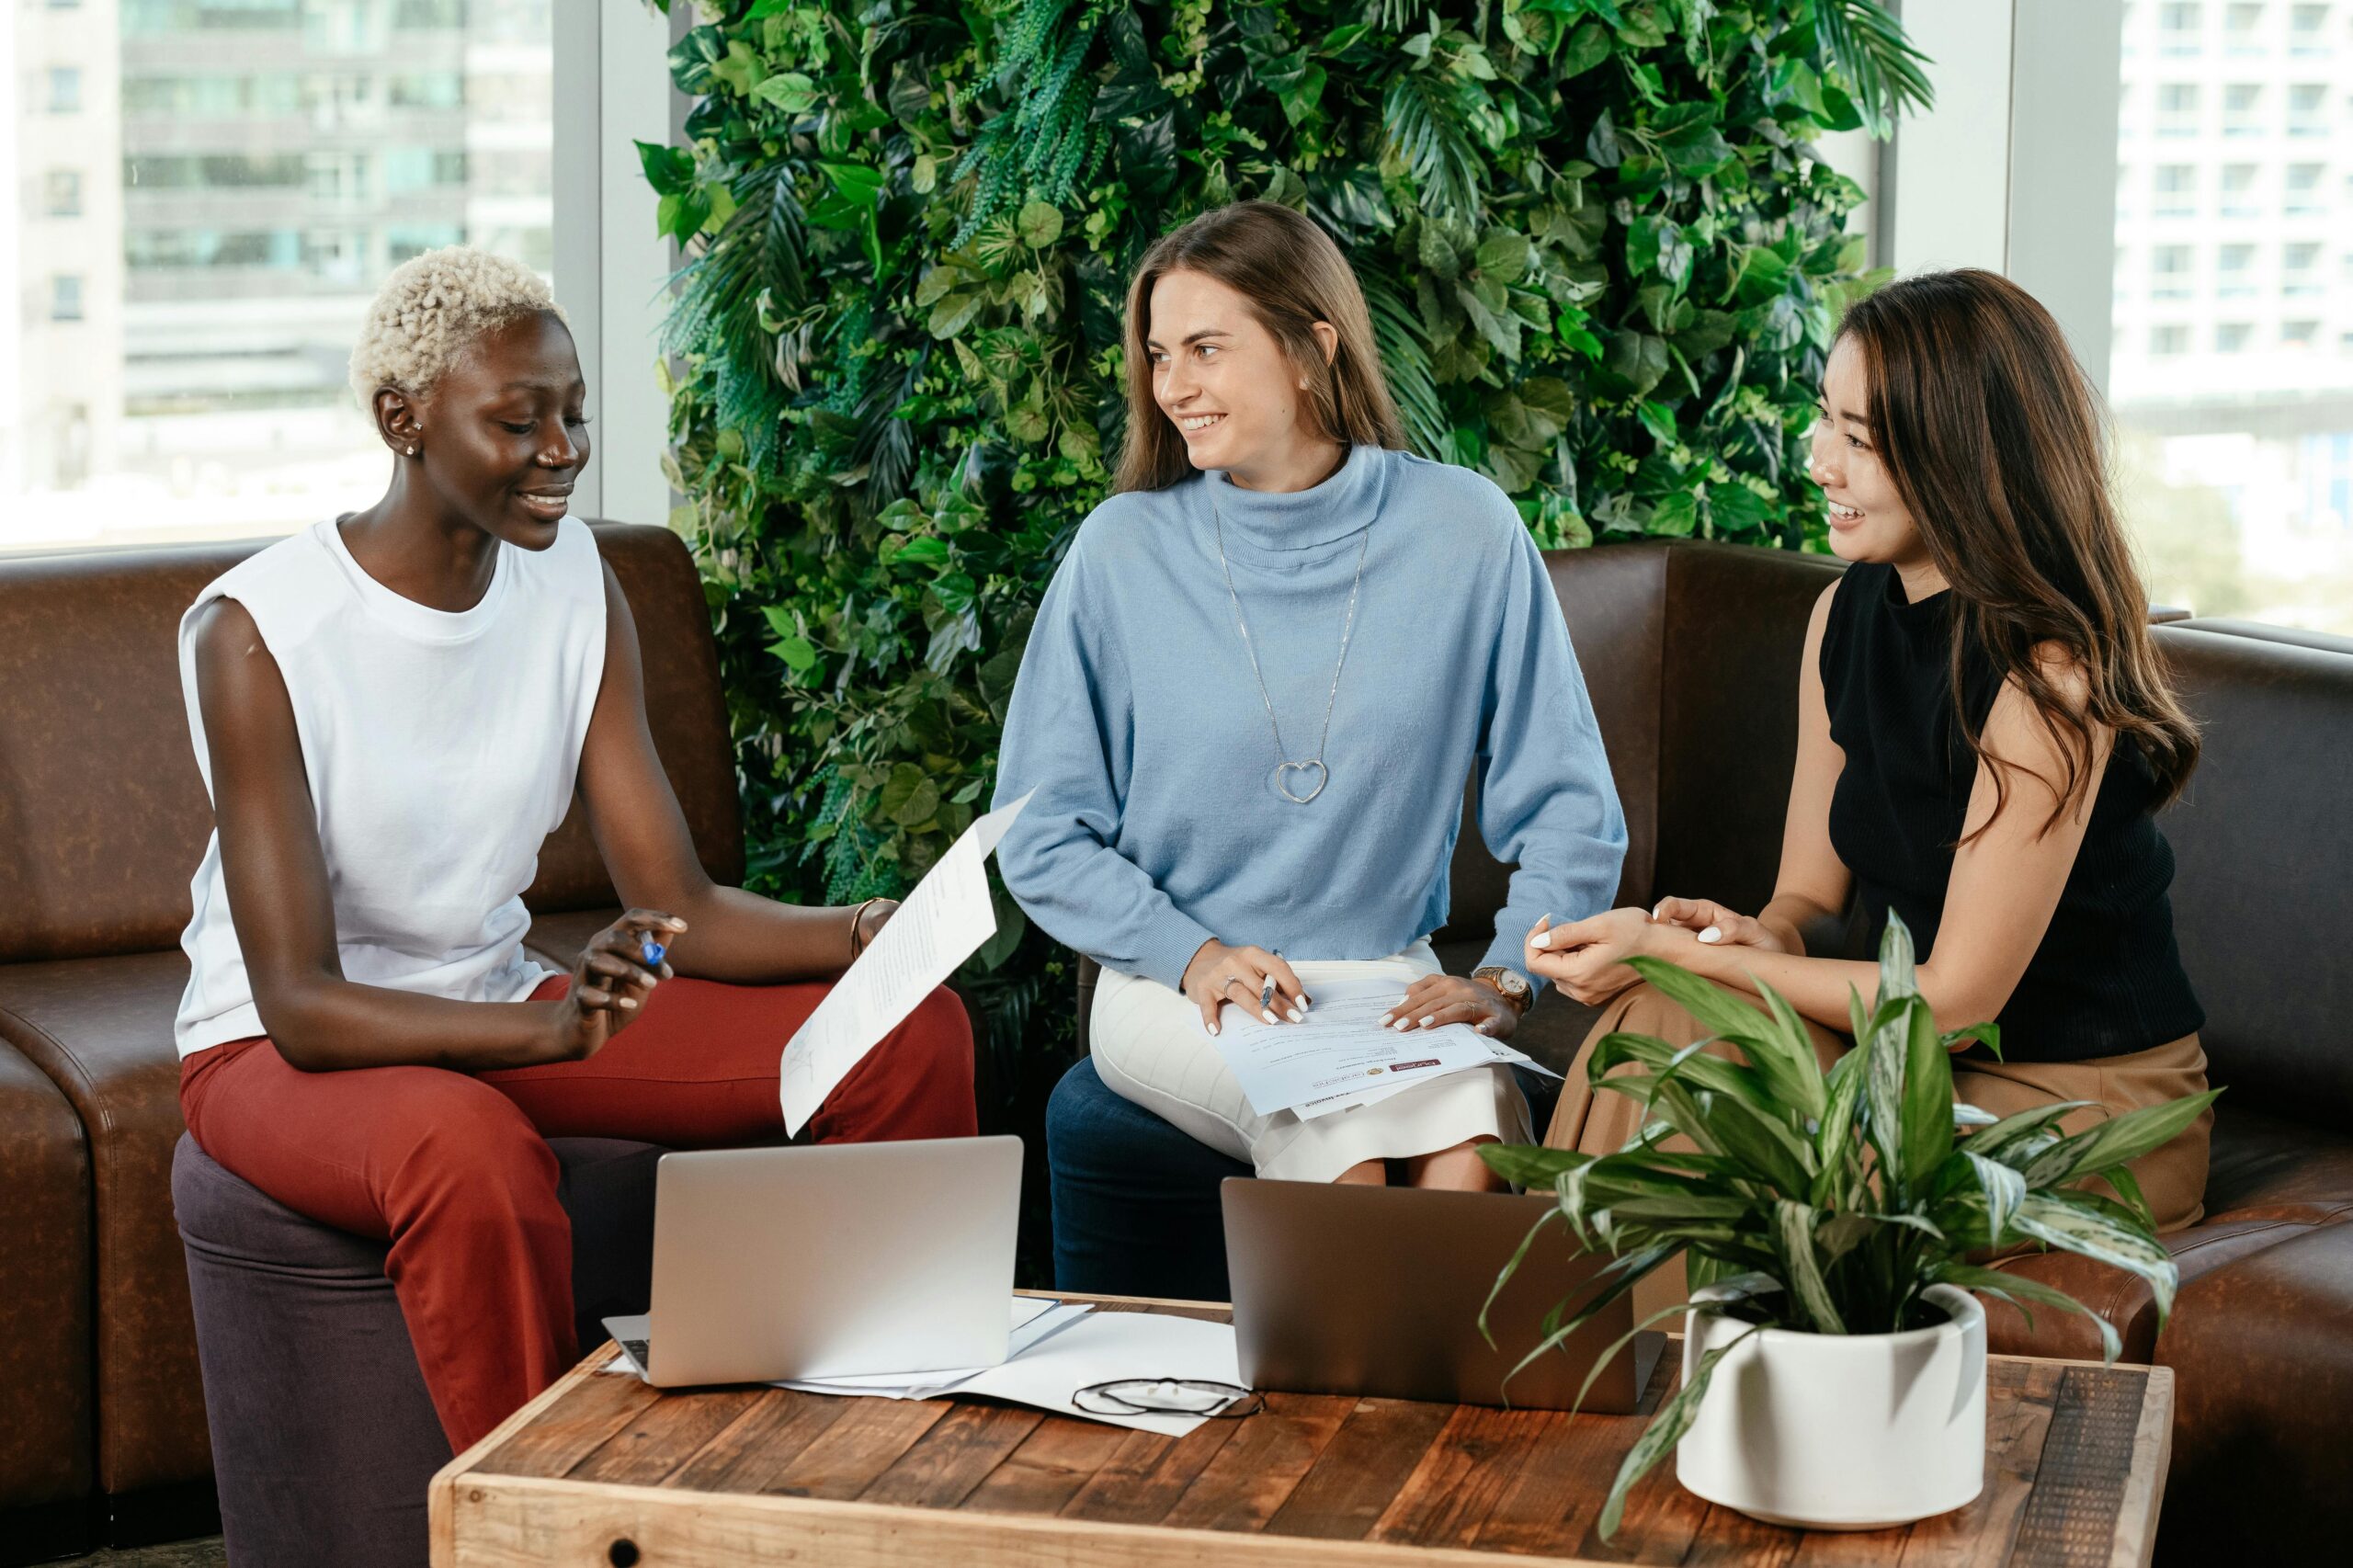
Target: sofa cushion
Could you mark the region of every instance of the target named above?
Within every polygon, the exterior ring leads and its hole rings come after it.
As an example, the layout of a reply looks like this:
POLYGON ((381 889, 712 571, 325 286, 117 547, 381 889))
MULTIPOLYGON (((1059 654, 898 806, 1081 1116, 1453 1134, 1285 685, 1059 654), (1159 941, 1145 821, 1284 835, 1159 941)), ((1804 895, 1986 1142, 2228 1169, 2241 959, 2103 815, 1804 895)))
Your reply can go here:
POLYGON ((2338 1558, 2345 1549, 2347 1411, 2353 1411, 2353 1335, 2347 1333, 2347 1303, 2353 1302, 2353 1225, 2336 1224, 2306 1231, 2188 1282, 2177 1301, 2176 1320, 2158 1345, 2158 1359, 2177 1371, 2176 1445, 2165 1506, 2161 1551, 2165 1561, 2190 1564, 2224 1562, 2317 1562, 2338 1558))
POLYGON ((2274 1221, 2313 1225, 2336 1223, 2353 1217, 2353 1138, 2303 1122, 2269 1115, 2235 1104, 2229 1094, 2218 1104, 2206 1196, 2208 1220, 2274 1221))
MULTIPOLYGON (((189 741, 177 666, 176 627, 203 585, 270 541, 261 540, 148 551, 63 555, 0 562, 0 645, 10 649, 12 679, 0 709, 0 953, 11 961, 128 953, 175 948, 190 914, 189 886, 212 824, 189 741)), ((722 882, 739 881, 744 865, 729 727, 699 577, 683 543, 665 528, 596 523, 596 539, 631 603, 640 634, 650 728, 703 861, 722 882)), ((528 900, 534 908, 565 909, 614 902, 609 881, 577 808, 547 844, 528 900)))
POLYGON ((2184 626, 2154 630, 2189 712, 2204 732, 2203 756, 2182 800, 2160 819, 2178 864, 2171 905, 2183 961, 2209 1018, 2201 1034, 2214 1084, 2228 1086, 2233 1109, 2264 1108, 2297 1120, 2353 1134, 2353 1054, 2342 1048, 2343 1020, 2353 1012, 2353 966, 2343 960, 2342 915, 2353 880, 2353 835, 2344 829, 2345 780, 2353 777, 2353 654, 2184 626))
POLYGON ((94 1203, 97 1477, 102 1489, 113 1493, 203 1478, 210 1465, 185 1272, 171 1217, 169 1175, 173 1146, 184 1129, 177 1104, 178 1066, 171 1026, 189 971, 184 955, 173 951, 9 965, 0 969, 0 1036, 41 1069, 71 1102, 87 1136, 94 1203))
POLYGON ((0 1511, 82 1497, 91 1490, 93 1471, 91 1223, 88 1151, 75 1110, 41 1070, 8 1047, 0 1045, 0 1405, 9 1415, 0 1426, 0 1511))

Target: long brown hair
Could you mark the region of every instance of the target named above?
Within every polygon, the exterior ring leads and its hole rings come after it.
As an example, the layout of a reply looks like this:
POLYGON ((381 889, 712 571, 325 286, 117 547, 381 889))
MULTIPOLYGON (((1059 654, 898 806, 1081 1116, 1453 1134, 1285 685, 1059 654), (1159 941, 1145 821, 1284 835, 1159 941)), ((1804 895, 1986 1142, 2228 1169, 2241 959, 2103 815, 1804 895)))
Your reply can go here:
POLYGON ((1127 429, 1113 487, 1118 492, 1163 489, 1193 475, 1182 438, 1154 399, 1149 349, 1151 297, 1157 280, 1170 272, 1191 269, 1213 278, 1242 294, 1306 381, 1306 411, 1317 435, 1348 446, 1366 444, 1404 449, 1407 440, 1380 364, 1367 306, 1354 273, 1334 240, 1312 220, 1280 204, 1250 199, 1205 211, 1155 243, 1143 257, 1129 290, 1125 338, 1128 398, 1127 429), (1312 327, 1322 321, 1337 332, 1337 350, 1328 365, 1312 327))
POLYGON ((1894 485, 1918 527, 1930 559, 1954 595, 1951 683, 1961 732, 1995 777, 1997 815, 2007 801, 2006 761, 1989 755, 1962 702, 1962 660, 1969 639, 1984 649, 2000 678, 2019 685, 2065 758, 2046 833, 2079 802, 2090 782, 2095 725, 2137 744, 2155 780, 2159 806, 2177 797, 2196 764, 2200 742, 2151 644, 2145 596, 2109 486, 2101 403, 2050 312, 2014 282, 1985 269, 1931 271, 1890 284, 1851 307, 1838 331, 1861 350, 1868 389, 1867 418, 1894 485), (2055 647, 2081 672, 2086 688, 2079 703, 2055 683, 2040 655, 2055 647))

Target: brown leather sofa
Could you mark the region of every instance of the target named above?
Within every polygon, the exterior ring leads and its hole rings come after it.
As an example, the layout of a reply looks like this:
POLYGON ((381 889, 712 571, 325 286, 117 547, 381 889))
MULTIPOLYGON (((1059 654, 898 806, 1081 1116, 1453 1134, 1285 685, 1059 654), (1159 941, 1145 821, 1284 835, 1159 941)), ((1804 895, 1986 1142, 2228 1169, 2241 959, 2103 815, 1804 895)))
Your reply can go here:
MULTIPOLYGON (((176 669, 176 624, 200 586, 259 546, 239 542, 166 551, 51 556, 0 562, 0 641, 11 676, 0 699, 0 1562, 79 1548, 99 1534, 121 1542, 189 1532, 210 1510, 211 1468, 181 1242, 173 1221, 169 1165, 181 1131, 172 1022, 188 967, 177 945, 210 817, 190 748, 176 669)), ((596 532, 639 621, 654 735, 706 866, 722 881, 739 881, 744 858, 728 722, 701 584, 684 545, 664 528, 600 524, 596 532)), ((602 862, 576 811, 544 849, 531 891, 533 949, 567 968, 579 945, 618 912, 602 862)))

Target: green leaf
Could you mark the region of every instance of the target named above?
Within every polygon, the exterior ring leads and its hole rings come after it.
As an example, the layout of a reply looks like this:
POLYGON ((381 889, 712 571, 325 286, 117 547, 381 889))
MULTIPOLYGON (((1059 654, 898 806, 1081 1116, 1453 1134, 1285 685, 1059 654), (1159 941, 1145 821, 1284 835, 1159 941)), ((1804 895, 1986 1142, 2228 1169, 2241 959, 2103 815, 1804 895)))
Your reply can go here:
POLYGON ((2066 1138, 2036 1160, 2029 1178, 2040 1186, 2055 1186, 2135 1161, 2173 1141, 2201 1116, 2222 1093, 2219 1088, 2113 1116, 2083 1132, 2066 1138))
POLYGON ((1024 243, 1034 249, 1046 249, 1060 238, 1063 229, 1063 220, 1060 210, 1046 201, 1031 200, 1020 208, 1016 225, 1024 243))
POLYGON ((1830 1295, 1814 1246, 1815 1230, 1821 1217, 1818 1211, 1803 1203, 1784 1199, 1775 1205, 1775 1229, 1780 1254, 1786 1264, 1786 1283, 1818 1333, 1843 1335, 1848 1331, 1830 1295))
POLYGON ((2092 1321, 2101 1339, 2104 1363, 2112 1364, 2121 1353, 2120 1335, 2107 1320, 2072 1297, 2040 1281, 2004 1271, 1957 1262, 1945 1262, 1930 1270, 1934 1280, 2017 1301, 2029 1301, 2082 1315, 2092 1321))
POLYGON ((1879 983, 1878 1001, 1882 1005, 1893 999, 1916 995, 1914 949, 1910 933, 1901 916, 1891 908, 1882 936, 1879 959, 1879 983))
POLYGON ((2163 1327, 2178 1284, 2178 1269, 2168 1253, 2145 1228, 2120 1221, 2079 1194, 2030 1192, 2020 1204, 2012 1223, 2019 1234, 2127 1271, 2149 1281, 2163 1327))
POLYGON ((1589 71, 1609 57, 1612 46, 1609 31, 1597 23, 1588 22, 1578 27, 1567 39, 1554 68, 1555 79, 1563 82, 1589 71))
POLYGON ((1910 1189, 1916 1199, 1929 1176, 1952 1150, 1954 1132, 1952 1108, 1954 1096, 1949 1055, 1939 1040, 1932 1010, 1925 1000, 1915 997, 1909 1007, 1905 1039, 1906 1055, 1903 1083, 1903 1171, 1911 1176, 1910 1189))
POLYGON ((695 158, 688 150, 639 141, 632 142, 640 155, 642 170, 648 183, 660 196, 680 195, 692 186, 695 171, 695 158))
POLYGON ((1498 229, 1489 231, 1476 249, 1476 265, 1480 271, 1507 282, 1516 282, 1526 273, 1533 253, 1527 236, 1513 231, 1498 229))

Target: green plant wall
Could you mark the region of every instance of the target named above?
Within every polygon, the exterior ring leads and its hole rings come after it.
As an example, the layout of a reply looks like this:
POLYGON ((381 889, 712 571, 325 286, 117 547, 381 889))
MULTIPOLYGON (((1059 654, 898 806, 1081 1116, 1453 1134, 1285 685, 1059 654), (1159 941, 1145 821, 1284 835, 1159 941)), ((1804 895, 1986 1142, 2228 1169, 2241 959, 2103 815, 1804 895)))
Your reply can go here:
MULTIPOLYGON (((1927 97, 1918 61, 1886 14, 1863 0, 1290 0, 703 1, 670 66, 694 104, 685 147, 640 146, 666 230, 687 244, 666 340, 679 526, 702 560, 735 722, 756 883, 789 897, 839 902, 910 883, 987 803, 1001 720, 1033 609, 1074 529, 1102 496, 1123 429, 1120 322, 1125 278, 1150 242, 1210 205, 1262 196, 1314 215, 1351 256, 1370 299, 1384 361, 1417 450, 1494 476, 1546 547, 1671 534, 1802 545, 1821 528, 1802 454, 1824 349, 1842 301, 1874 283, 1843 222, 1862 193, 1812 154, 1823 132, 1870 126, 1927 97)), ((1066 1034, 1067 963, 1006 904, 1004 932, 964 977, 1000 1052, 1066 1034)))

